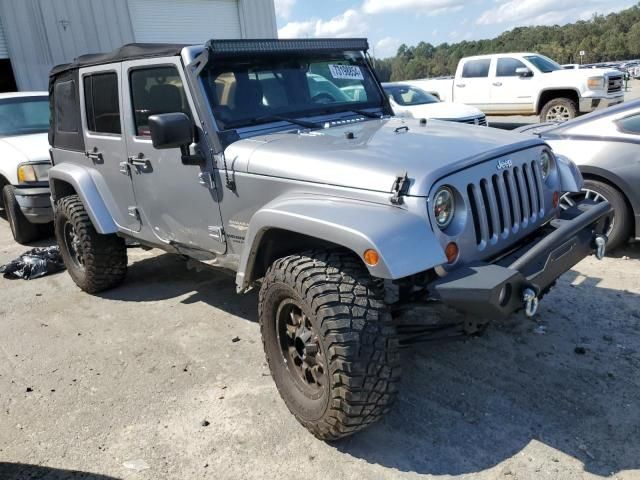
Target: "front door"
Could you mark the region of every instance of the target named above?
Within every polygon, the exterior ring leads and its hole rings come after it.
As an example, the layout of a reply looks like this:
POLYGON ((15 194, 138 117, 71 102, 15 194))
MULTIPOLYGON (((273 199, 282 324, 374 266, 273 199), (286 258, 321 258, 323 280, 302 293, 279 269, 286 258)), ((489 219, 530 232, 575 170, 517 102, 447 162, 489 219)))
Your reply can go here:
POLYGON ((224 253, 226 249, 219 206, 217 201, 212 166, 208 159, 205 166, 183 165, 180 148, 158 150, 152 146, 148 121, 150 116, 160 114, 182 112, 194 119, 194 125, 198 124, 192 99, 184 87, 186 82, 178 57, 165 58, 123 63, 122 87, 127 93, 124 103, 124 114, 129 166, 139 213, 144 228, 149 227, 153 235, 164 243, 169 243, 184 251, 224 253))
POLYGON ((497 111, 503 112, 526 113, 531 113, 535 111, 535 100, 531 93, 538 90, 531 85, 536 79, 532 76, 526 77, 518 75, 516 71, 519 68, 530 68, 521 61, 515 58, 509 57, 501 57, 497 59, 495 75, 492 79, 491 101, 497 111))
POLYGON ((122 96, 119 92, 121 69, 119 64, 81 69, 81 101, 85 147, 86 167, 90 169, 97 188, 110 211, 116 224, 122 229, 134 232, 140 230, 140 221, 135 212, 136 203, 131 180, 126 168, 127 149, 122 126, 122 96))

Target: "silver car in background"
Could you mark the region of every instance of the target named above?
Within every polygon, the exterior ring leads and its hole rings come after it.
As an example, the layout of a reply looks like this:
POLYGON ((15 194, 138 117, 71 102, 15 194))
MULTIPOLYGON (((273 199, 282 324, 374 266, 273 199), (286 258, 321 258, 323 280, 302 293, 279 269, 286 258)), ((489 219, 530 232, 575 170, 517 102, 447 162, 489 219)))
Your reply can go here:
POLYGON ((616 213, 609 232, 609 248, 619 247, 631 238, 640 239, 640 100, 636 100, 592 113, 562 124, 540 124, 523 127, 518 130, 522 133, 534 134, 546 141, 556 153, 569 158, 577 164, 585 179, 582 193, 565 195, 562 200, 565 208, 585 198, 597 201, 608 200, 616 213))

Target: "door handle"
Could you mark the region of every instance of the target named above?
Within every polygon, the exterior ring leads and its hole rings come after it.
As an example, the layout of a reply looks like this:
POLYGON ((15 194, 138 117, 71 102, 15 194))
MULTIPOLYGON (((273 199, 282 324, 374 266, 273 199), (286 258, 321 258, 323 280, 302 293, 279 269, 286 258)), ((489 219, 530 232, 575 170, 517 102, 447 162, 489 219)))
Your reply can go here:
POLYGON ((494 81, 493 86, 499 87, 502 86, 502 83, 500 82, 495 82, 494 81))
POLYGON ((101 162, 102 160, 102 154, 98 151, 97 147, 90 151, 85 151, 84 153, 85 157, 89 158, 95 162, 101 162))
POLYGON ((141 153, 136 156, 134 156, 128 157, 127 162, 130 165, 146 168, 149 164, 149 160, 141 153))
POLYGON ((466 87, 466 84, 462 83, 460 83, 455 85, 457 86, 455 87, 462 88, 466 87))

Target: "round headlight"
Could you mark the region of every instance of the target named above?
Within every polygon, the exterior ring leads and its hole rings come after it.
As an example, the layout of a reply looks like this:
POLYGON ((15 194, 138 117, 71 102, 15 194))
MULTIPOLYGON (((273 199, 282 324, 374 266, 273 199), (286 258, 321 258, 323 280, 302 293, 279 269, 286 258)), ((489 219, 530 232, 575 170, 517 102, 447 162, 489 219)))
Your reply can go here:
POLYGON ((453 192, 447 187, 441 187, 434 196, 434 213, 437 225, 441 229, 445 229, 450 224, 453 219, 455 211, 455 202, 453 192))
POLYGON ((540 162, 541 171, 543 180, 547 179, 551 171, 552 167, 552 154, 548 150, 544 150, 541 155, 540 162))

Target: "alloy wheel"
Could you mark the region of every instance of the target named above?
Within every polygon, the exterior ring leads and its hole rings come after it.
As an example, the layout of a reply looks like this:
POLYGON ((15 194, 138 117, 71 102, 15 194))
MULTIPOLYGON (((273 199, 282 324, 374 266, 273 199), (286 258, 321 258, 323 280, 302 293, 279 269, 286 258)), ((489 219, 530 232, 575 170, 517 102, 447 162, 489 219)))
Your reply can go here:
POLYGON ((276 313, 276 326, 281 352, 286 366, 298 386, 306 393, 311 396, 316 396, 321 393, 327 384, 326 360, 317 333, 313 324, 301 307, 294 299, 289 298, 282 301, 276 313))

